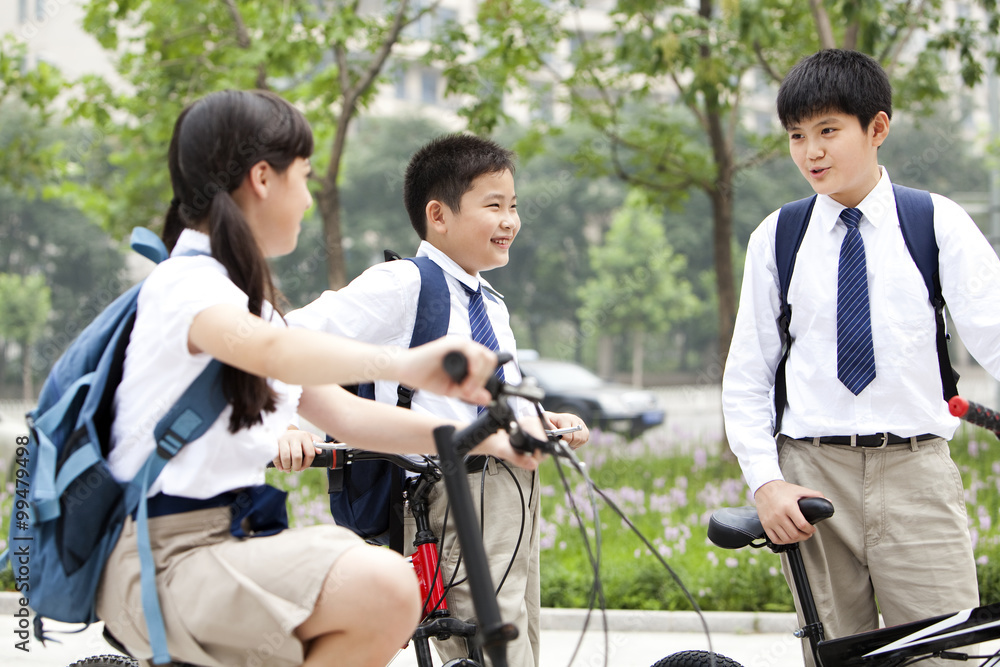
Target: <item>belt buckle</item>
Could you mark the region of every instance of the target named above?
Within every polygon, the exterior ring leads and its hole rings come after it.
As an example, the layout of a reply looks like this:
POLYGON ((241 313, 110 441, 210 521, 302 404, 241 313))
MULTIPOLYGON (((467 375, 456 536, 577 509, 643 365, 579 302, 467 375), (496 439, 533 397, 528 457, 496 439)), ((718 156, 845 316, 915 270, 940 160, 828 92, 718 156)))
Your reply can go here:
POLYGON ((882 438, 882 443, 876 449, 882 449, 886 448, 889 442, 889 432, 883 432, 880 434, 882 438))

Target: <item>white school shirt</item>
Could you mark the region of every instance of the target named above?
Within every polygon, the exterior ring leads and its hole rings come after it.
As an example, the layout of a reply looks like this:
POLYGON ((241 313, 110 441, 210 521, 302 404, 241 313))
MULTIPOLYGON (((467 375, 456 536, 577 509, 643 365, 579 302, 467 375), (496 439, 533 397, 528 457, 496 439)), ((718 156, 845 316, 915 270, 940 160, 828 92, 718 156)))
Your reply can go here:
MULTIPOLYGON (((211 251, 208 236, 190 229, 182 231, 171 257, 153 270, 140 291, 136 321, 127 350, 122 380, 114 396, 115 419, 112 426, 112 450, 109 456, 110 469, 117 480, 131 480, 156 446, 152 434, 155 425, 211 360, 210 354, 188 352, 188 333, 195 315, 209 307, 225 303, 247 308, 248 296, 232 283, 225 268, 214 258, 204 255, 177 257, 189 250, 211 251)), ((302 389, 273 380, 269 382, 278 394, 277 411, 263 414, 263 424, 231 434, 228 427, 232 408, 228 405, 203 436, 185 446, 165 467, 150 490, 150 496, 158 492, 192 498, 208 498, 227 491, 264 483, 264 466, 276 455, 278 438, 294 417, 302 389)), ((277 326, 285 326, 269 304, 264 303, 263 316, 277 326)))
MULTIPOLYGON (((408 348, 415 323, 420 284, 419 268, 411 261, 400 260, 381 263, 370 268, 341 290, 325 292, 312 303, 287 315, 286 320, 290 326, 322 331, 370 343, 408 348)), ((443 269, 451 298, 450 320, 447 334, 472 339, 468 310, 470 299, 462 285, 474 289, 482 282, 487 315, 495 333, 500 351, 516 354, 516 343, 509 321, 509 314, 501 296, 480 276, 471 276, 448 256, 430 243, 424 241, 418 246, 417 256, 427 256, 443 269)), ((419 390, 414 393, 411 409, 438 417, 468 422, 477 418, 477 406, 457 399, 419 390)), ((398 381, 376 381, 375 385, 376 401, 396 405, 398 381)), ((515 384, 522 379, 515 362, 504 365, 505 381, 515 384)), ((525 416, 535 414, 531 404, 520 400, 515 407, 517 414, 525 416)))
MULTIPOLYGON (((875 380, 856 397, 837 378, 836 318, 839 251, 847 228, 837 220, 844 207, 828 196, 819 195, 795 262, 788 293, 792 314, 789 333, 794 340, 785 369, 788 400, 780 431, 792 438, 889 432, 905 437, 929 433, 950 439, 959 424, 943 399, 937 354, 935 320, 925 284, 902 238, 890 178, 884 168, 878 184, 858 206, 863 214, 860 229, 865 246, 876 370, 875 380)), ((722 396, 727 435, 752 492, 768 481, 782 479, 773 435, 773 385, 781 350, 779 326, 780 300, 775 255, 775 236, 778 214, 776 210, 751 234, 733 340, 723 379, 722 396)), ((1000 260, 973 220, 956 202, 932 193, 942 292, 962 340, 975 359, 996 378, 1000 375, 1000 260)))

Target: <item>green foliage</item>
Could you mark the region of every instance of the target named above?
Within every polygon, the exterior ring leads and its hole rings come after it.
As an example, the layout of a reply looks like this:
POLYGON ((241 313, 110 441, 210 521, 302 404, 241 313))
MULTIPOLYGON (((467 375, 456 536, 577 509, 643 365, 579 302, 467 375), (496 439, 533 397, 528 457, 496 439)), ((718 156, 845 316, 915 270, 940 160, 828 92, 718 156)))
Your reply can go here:
POLYGON ((44 375, 69 343, 99 312, 131 284, 124 274, 125 260, 118 247, 111 242, 106 234, 77 210, 55 201, 25 198, 0 190, 0 273, 45 276, 46 290, 51 290, 51 312, 50 325, 37 340, 32 366, 33 373, 37 378, 44 375))
POLYGON ((37 274, 24 276, 0 273, 0 312, 4 313, 0 321, 0 337, 26 345, 31 345, 39 338, 51 310, 51 291, 44 276, 37 274))
POLYGON ((626 199, 624 206, 614 219, 602 245, 590 248, 590 258, 593 275, 580 290, 580 320, 603 333, 620 333, 628 331, 663 332, 674 322, 680 321, 693 312, 697 305, 690 283, 682 277, 686 264, 685 258, 675 253, 665 235, 661 222, 662 212, 649 205, 647 197, 639 191, 632 191, 626 199))

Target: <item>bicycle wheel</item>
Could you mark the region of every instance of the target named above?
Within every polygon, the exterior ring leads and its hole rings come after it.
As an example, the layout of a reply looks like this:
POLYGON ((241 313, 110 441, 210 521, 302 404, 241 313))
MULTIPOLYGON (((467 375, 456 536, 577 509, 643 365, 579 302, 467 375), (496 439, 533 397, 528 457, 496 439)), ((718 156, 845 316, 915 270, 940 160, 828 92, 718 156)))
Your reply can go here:
POLYGON ((714 663, 715 667, 743 667, 739 663, 729 658, 719 654, 713 654, 706 651, 684 651, 673 654, 662 659, 653 665, 653 667, 712 667, 713 663, 712 658, 714 656, 714 663))
POLYGON ((127 656, 107 654, 109 655, 102 655, 89 657, 73 663, 68 667, 138 667, 139 663, 135 660, 127 656))

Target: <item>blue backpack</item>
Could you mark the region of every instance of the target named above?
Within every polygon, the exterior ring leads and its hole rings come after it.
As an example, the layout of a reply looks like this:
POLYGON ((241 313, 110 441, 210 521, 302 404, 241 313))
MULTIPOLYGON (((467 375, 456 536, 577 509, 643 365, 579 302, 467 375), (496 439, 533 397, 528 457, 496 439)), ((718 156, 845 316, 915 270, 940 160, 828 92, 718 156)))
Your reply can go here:
MULTIPOLYGON (((350 529, 370 542, 389 546, 399 553, 403 553, 403 535, 402 531, 404 470, 389 462, 377 460, 352 461, 343 468, 328 471, 328 478, 331 513, 337 524, 350 529)), ((415 326, 409 344, 410 348, 435 340, 447 334, 450 318, 450 292, 442 269, 428 257, 405 258, 417 265, 420 276, 420 288, 417 306, 415 326)), ((406 408, 410 407, 414 390, 399 384, 397 406, 406 408)), ((357 385, 354 391, 363 398, 375 399, 374 384, 357 385)), ((404 259, 388 249, 385 253, 386 261, 404 259)))
MULTIPOLYGON (((147 524, 146 498, 148 490, 169 459, 185 445, 201 436, 227 405, 220 385, 222 363, 213 360, 153 429, 157 447, 131 482, 117 482, 108 468, 114 392, 121 380, 125 352, 135 320, 140 284, 131 288, 105 309, 75 340, 55 364, 41 390, 37 407, 27 414, 28 444, 17 449, 18 469, 8 548, 0 557, 0 565, 12 562, 18 590, 36 613, 34 635, 43 642, 42 617, 64 622, 89 624, 98 620, 95 610, 96 593, 106 561, 117 542, 126 516, 135 512, 139 544, 143 607, 156 664, 170 662, 157 592, 147 524)), ((147 229, 134 229, 131 244, 134 250, 158 263, 169 256, 160 239, 147 229)))
MULTIPOLYGON (((923 278, 935 313, 937 349, 944 401, 958 394, 957 385, 958 373, 952 368, 947 347, 948 335, 944 313, 945 302, 941 290, 938 262, 938 248, 934 232, 934 213, 933 202, 930 193, 893 184, 901 230, 907 248, 923 278)), ((788 399, 785 378, 785 367, 792 342, 789 332, 791 308, 787 301, 787 293, 797 254, 809 222, 816 199, 816 195, 784 205, 780 210, 776 228, 775 249, 781 304, 779 323, 783 345, 782 356, 776 369, 774 398, 775 416, 774 434, 779 433, 783 412, 788 399)))

